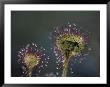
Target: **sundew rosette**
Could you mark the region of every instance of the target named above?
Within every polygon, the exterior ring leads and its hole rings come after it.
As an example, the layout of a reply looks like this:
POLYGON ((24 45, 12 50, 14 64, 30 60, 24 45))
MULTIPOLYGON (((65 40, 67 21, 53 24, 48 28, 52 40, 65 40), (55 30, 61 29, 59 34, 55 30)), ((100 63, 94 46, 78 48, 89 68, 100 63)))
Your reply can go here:
POLYGON ((18 53, 18 61, 21 65, 23 70, 23 76, 30 77, 31 77, 34 69, 37 69, 39 73, 43 70, 41 69, 45 69, 43 68, 47 67, 48 61, 50 59, 49 56, 46 56, 45 49, 42 47, 38 46, 34 43, 30 43, 32 44, 27 44, 25 47, 21 48, 21 49, 18 53))
POLYGON ((77 56, 82 54, 83 52, 87 47, 88 43, 87 44, 88 39, 88 35, 87 32, 81 31, 75 24, 71 24, 70 23, 62 25, 61 25, 57 27, 54 28, 54 32, 51 34, 51 38, 49 39, 52 39, 53 45, 54 45, 53 50, 55 54, 56 58, 57 56, 58 61, 63 62, 63 67, 62 76, 67 76, 68 64, 70 60, 70 58, 73 58, 77 56))

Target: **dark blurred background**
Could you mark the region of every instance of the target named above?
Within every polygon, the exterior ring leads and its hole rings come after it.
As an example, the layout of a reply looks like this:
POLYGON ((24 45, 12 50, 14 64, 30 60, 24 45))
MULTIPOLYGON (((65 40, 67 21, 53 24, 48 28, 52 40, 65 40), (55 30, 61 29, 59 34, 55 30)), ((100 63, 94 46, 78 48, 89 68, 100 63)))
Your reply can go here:
POLYGON ((44 75, 51 73, 55 73, 56 71, 56 64, 54 61, 56 60, 54 55, 52 52, 51 47, 51 43, 48 37, 50 33, 50 32, 54 31, 53 27, 55 27, 61 24, 64 24, 69 22, 74 23, 79 26, 80 26, 82 30, 91 32, 90 33, 89 41, 89 45, 92 50, 86 58, 86 59, 81 62, 83 63, 74 63, 74 61, 70 63, 73 63, 71 67, 73 68, 73 74, 68 72, 68 76, 81 77, 93 77, 100 76, 100 12, 98 11, 12 11, 11 14, 11 76, 16 77, 18 77, 22 75, 22 72, 21 67, 18 63, 17 61, 18 57, 17 56, 19 49, 31 42, 34 42, 41 45, 48 50, 47 56, 48 54, 51 58, 49 65, 50 64, 46 70, 47 71, 42 73, 44 73, 44 75))

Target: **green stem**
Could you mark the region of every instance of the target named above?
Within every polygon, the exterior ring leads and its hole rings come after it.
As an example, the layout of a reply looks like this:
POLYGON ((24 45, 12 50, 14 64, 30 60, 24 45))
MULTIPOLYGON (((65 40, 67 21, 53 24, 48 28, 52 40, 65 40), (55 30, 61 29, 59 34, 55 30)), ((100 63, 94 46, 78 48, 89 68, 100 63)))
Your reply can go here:
POLYGON ((69 61, 70 57, 69 59, 70 50, 65 50, 65 58, 64 62, 63 67, 62 77, 66 77, 67 76, 68 66, 69 61))
POLYGON ((69 59, 68 59, 66 60, 65 61, 63 66, 63 70, 62 77, 66 77, 67 75, 68 67, 69 59))
POLYGON ((32 75, 32 69, 29 69, 26 73, 26 77, 31 77, 32 75))

